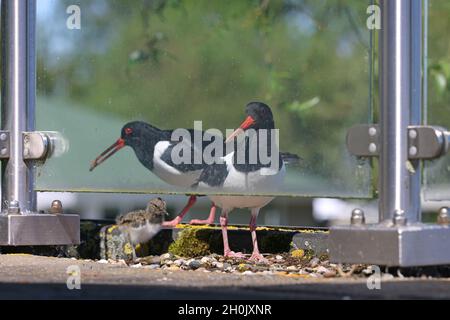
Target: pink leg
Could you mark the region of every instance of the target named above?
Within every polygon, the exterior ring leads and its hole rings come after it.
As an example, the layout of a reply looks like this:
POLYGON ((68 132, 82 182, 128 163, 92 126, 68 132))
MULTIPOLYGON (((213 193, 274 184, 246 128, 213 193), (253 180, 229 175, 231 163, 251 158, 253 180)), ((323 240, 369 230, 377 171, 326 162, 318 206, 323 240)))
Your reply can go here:
POLYGON ((223 210, 221 215, 220 218, 220 223, 222 230, 223 239, 224 251, 224 257, 230 257, 243 258, 244 256, 241 252, 236 253, 232 251, 231 252, 230 246, 229 248, 227 229, 228 221, 228 211, 223 210))
POLYGON ((268 260, 263 257, 260 253, 258 247, 256 231, 256 226, 257 218, 259 211, 259 209, 252 209, 250 224, 249 225, 252 238, 253 248, 253 252, 250 258, 250 260, 252 260, 260 262, 268 262, 268 260))
POLYGON ((210 224, 214 224, 216 210, 216 206, 213 202, 210 211, 209 217, 205 220, 194 219, 190 221, 190 224, 205 224, 209 225, 210 224))
POLYGON ((170 221, 167 221, 163 222, 162 226, 165 227, 174 227, 181 222, 183 218, 193 205, 195 204, 197 196, 190 196, 188 202, 179 215, 174 219, 170 221))

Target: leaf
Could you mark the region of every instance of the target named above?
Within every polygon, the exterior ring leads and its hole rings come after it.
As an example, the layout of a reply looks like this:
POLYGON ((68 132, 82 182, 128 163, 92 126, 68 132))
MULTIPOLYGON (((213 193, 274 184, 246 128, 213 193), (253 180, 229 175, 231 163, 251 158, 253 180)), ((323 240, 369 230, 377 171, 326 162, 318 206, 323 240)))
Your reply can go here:
POLYGON ((320 102, 320 98, 316 96, 316 97, 301 103, 300 102, 296 100, 291 103, 292 104, 287 105, 287 109, 292 112, 298 113, 299 114, 315 106, 320 102))

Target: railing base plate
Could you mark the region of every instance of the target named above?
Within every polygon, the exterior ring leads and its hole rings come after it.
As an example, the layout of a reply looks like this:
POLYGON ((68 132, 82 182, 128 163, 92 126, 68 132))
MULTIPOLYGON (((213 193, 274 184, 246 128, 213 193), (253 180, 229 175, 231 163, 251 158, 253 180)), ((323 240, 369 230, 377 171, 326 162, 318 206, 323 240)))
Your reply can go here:
POLYGON ((80 219, 78 215, 72 215, 62 214, 58 215, 44 214, 25 214, 23 215, 0 215, 0 245, 5 246, 50 245, 67 245, 80 243, 80 219))
POLYGON ((450 264, 450 252, 449 248, 450 238, 450 226, 418 224, 397 227, 378 224, 376 225, 352 226, 337 226, 330 229, 330 241, 329 239, 330 261, 337 263, 372 264, 376 265, 405 267, 450 264))

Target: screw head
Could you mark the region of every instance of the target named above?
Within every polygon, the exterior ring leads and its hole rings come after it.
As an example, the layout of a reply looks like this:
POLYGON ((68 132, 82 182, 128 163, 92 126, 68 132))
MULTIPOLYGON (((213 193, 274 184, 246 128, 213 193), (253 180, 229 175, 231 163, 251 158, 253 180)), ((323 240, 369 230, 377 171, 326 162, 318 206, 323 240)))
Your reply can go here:
POLYGON ((417 153, 418 151, 416 146, 411 146, 409 150, 409 154, 410 156, 414 156, 418 154, 417 153))
POLYGON ((393 219, 394 225, 398 226, 402 226, 406 225, 407 221, 404 210, 398 209, 396 210, 395 210, 393 219))
POLYGON ((377 152, 377 145, 374 143, 370 143, 369 145, 369 149, 368 147, 370 153, 374 153, 377 152))
POLYGON ((376 135, 377 133, 377 129, 374 127, 370 127, 368 132, 371 137, 372 135, 372 137, 376 135))
POLYGON ((16 214, 20 213, 20 209, 19 202, 17 200, 13 200, 9 202, 8 209, 8 213, 11 214, 16 214))
POLYGON ((449 208, 447 207, 443 207, 439 209, 437 220, 437 223, 442 225, 446 225, 450 224, 450 215, 449 208))
POLYGON ((409 136, 411 139, 415 139, 417 136, 417 131, 413 129, 411 130, 409 130, 409 136))
POLYGON ((356 208, 352 211, 351 218, 351 224, 354 225, 361 225, 365 224, 365 217, 364 212, 362 209, 356 208))
POLYGON ((0 139, 1 141, 5 141, 7 138, 7 134, 5 133, 1 133, 0 135, 0 139))
POLYGON ((63 213, 63 209, 62 204, 60 200, 53 200, 49 212, 53 214, 59 214, 63 213))

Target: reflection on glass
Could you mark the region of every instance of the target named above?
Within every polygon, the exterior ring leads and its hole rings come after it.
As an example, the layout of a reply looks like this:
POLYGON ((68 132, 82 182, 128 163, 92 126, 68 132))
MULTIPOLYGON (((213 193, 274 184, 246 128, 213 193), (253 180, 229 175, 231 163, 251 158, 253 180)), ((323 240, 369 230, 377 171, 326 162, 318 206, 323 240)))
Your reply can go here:
MULTIPOLYGON (((450 22, 448 18, 450 14, 450 2, 443 0, 429 0, 428 14, 428 81, 427 85, 428 91, 427 112, 427 124, 440 126, 450 129, 450 44, 448 40, 448 35, 442 30, 448 30, 450 26, 450 22)), ((448 155, 440 159, 431 162, 427 161, 425 164, 424 183, 423 193, 426 200, 450 200, 450 187, 449 183, 450 171, 450 158, 448 155)))
POLYGON ((245 118, 245 106, 251 101, 262 101, 271 107, 279 137, 279 150, 299 155, 303 159, 299 164, 288 166, 283 185, 269 193, 284 195, 349 197, 371 197, 370 165, 367 161, 359 160, 348 154, 345 145, 346 130, 355 123, 365 123, 370 119, 369 96, 370 42, 366 23, 368 2, 362 1, 277 1, 209 1, 165 0, 157 1, 85 0, 80 5, 80 29, 67 27, 75 11, 66 12, 72 1, 38 0, 38 92, 37 125, 39 130, 59 132, 64 139, 61 145, 67 150, 49 159, 37 169, 37 189, 44 191, 183 193, 189 189, 165 182, 143 165, 130 147, 125 147, 90 172, 92 161, 106 148, 121 138, 123 126, 130 121, 143 121, 161 129, 194 128, 194 121, 201 121, 203 130, 216 127, 225 134, 225 130, 236 128, 245 118))

